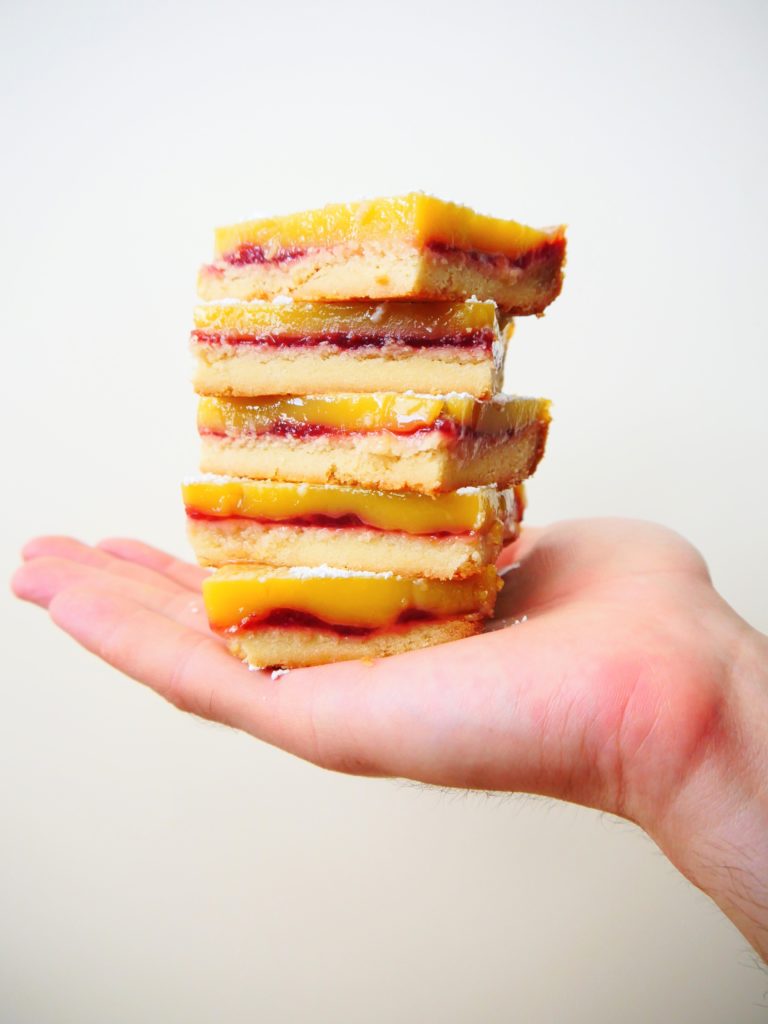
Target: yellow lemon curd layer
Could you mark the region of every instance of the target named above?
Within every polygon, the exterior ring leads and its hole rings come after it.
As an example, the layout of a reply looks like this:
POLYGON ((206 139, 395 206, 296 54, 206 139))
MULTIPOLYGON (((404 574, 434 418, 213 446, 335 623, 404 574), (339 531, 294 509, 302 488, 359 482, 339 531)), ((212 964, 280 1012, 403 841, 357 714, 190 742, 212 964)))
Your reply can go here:
POLYGON ((435 242, 452 248, 481 251, 514 257, 564 237, 565 229, 561 226, 549 229, 536 229, 512 221, 479 214, 467 207, 420 193, 410 193, 402 196, 331 205, 319 209, 282 216, 259 219, 217 229, 215 233, 215 255, 223 256, 245 245, 254 245, 263 249, 267 255, 290 249, 326 248, 344 243, 401 242, 421 247, 435 242))
POLYGON ((501 582, 494 567, 486 567, 468 579, 445 581, 405 578, 386 573, 345 572, 322 566, 317 568, 274 568, 250 565, 230 565, 217 570, 203 582, 203 596, 210 624, 215 630, 231 630, 256 624, 274 612, 287 611, 303 613, 333 625, 375 629, 394 625, 403 614, 415 612, 438 618, 472 615, 483 616, 491 614, 501 582))
POLYGON ((226 478, 205 477, 182 484, 183 500, 188 511, 213 518, 243 517, 266 521, 289 520, 321 516, 333 519, 355 516, 364 524, 375 529, 405 532, 411 534, 486 532, 499 522, 517 521, 520 517, 524 501, 522 487, 500 491, 491 486, 464 489, 435 495, 379 491, 352 487, 226 478))
POLYGON ((198 410, 198 427, 201 432, 235 435, 264 432, 279 423, 309 426, 352 432, 388 431, 407 434, 434 426, 439 421, 451 421, 459 427, 486 434, 495 434, 518 430, 535 422, 550 422, 549 402, 545 399, 501 395, 484 402, 464 393, 438 396, 412 393, 377 392, 367 394, 341 393, 300 397, 272 396, 261 398, 228 398, 205 396, 200 399, 198 410))
POLYGON ((197 331, 248 336, 274 336, 311 337, 315 335, 339 334, 377 337, 423 337, 428 340, 446 337, 459 337, 486 330, 498 331, 496 305, 492 301, 442 302, 324 303, 304 302, 274 303, 256 300, 250 302, 232 300, 201 304, 194 311, 194 324, 197 331))

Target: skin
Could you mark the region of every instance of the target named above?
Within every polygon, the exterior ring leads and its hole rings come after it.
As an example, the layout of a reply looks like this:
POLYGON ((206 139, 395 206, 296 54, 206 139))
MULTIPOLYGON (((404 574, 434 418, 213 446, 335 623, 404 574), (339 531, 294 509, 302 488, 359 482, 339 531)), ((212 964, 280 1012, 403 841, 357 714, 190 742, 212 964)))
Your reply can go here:
POLYGON ((646 830, 677 867, 720 906, 764 958, 768 946, 768 639, 744 622, 714 590, 702 556, 678 535, 654 524, 609 519, 566 522, 544 529, 529 529, 500 559, 507 571, 493 630, 465 640, 370 663, 352 662, 293 671, 275 680, 235 661, 208 628, 199 590, 206 572, 135 540, 112 539, 91 547, 66 537, 44 537, 28 542, 13 583, 17 596, 46 608, 52 620, 86 648, 184 710, 234 727, 326 768, 356 774, 403 777, 443 786, 538 793, 579 803, 628 818, 646 830))

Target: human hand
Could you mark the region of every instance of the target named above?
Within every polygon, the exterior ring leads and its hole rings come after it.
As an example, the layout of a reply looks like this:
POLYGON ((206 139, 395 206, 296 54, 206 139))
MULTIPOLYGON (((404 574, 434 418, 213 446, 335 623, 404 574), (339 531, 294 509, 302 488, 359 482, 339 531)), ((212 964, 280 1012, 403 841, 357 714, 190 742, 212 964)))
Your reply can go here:
POLYGON ((768 928, 768 765, 768 641, 736 616, 713 588, 703 560, 685 541, 661 527, 632 521, 592 520, 527 530, 501 561, 508 569, 492 630, 480 636, 371 663, 353 662, 292 671, 278 679, 251 671, 231 657, 207 626, 199 588, 205 572, 136 541, 110 540, 92 548, 67 538, 42 538, 28 543, 13 587, 19 596, 48 608, 52 619, 88 649, 185 710, 233 726, 327 768, 361 774, 403 777, 440 785, 538 793, 582 803, 630 818, 647 830, 683 872, 718 902, 758 949, 766 951, 768 928))

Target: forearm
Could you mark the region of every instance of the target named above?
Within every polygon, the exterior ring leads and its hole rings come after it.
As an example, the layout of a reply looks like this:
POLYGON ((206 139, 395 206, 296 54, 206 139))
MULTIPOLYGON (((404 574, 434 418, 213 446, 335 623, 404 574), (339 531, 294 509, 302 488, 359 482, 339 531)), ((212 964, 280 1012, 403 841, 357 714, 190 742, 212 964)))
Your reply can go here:
POLYGON ((732 685, 725 701, 723 732, 654 827, 649 830, 673 863, 696 885, 717 903, 764 959, 768 960, 768 725, 768 639, 739 621, 733 651, 732 685))

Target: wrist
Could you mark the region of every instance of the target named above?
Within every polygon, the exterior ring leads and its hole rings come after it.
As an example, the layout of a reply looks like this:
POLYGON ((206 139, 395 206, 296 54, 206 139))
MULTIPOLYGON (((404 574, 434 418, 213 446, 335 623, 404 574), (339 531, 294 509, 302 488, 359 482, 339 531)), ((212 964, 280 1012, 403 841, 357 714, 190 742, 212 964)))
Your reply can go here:
POLYGON ((724 647, 728 661, 727 686, 724 693, 719 726, 701 758, 661 816, 647 831, 683 874, 718 904, 765 959, 768 955, 768 638, 756 632, 727 608, 727 642, 724 647))

